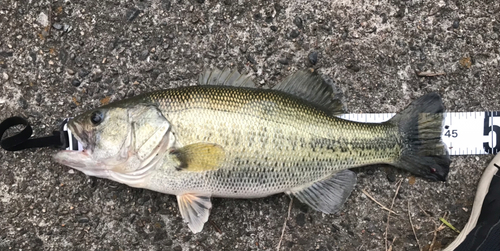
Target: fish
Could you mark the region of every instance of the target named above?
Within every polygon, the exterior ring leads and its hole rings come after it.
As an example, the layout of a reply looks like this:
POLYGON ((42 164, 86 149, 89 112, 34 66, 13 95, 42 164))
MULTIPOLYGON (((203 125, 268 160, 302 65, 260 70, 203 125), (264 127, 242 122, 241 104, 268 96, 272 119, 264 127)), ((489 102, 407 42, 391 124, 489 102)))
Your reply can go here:
POLYGON ((436 93, 428 93, 414 101, 388 121, 381 123, 362 123, 345 120, 338 117, 344 110, 342 102, 334 92, 334 86, 316 70, 308 69, 297 71, 272 88, 257 88, 251 77, 229 69, 203 70, 196 85, 167 89, 143 94, 90 110, 68 121, 68 128, 83 147, 82 151, 61 150, 54 155, 55 161, 89 175, 112 180, 133 187, 147 189, 176 196, 181 216, 193 233, 201 232, 209 217, 212 197, 235 198, 259 198, 281 193, 292 195, 301 202, 320 212, 331 214, 339 211, 355 187, 357 174, 349 169, 376 164, 387 164, 407 171, 430 181, 445 181, 449 171, 450 159, 445 146, 441 140, 444 107, 441 97, 436 93))

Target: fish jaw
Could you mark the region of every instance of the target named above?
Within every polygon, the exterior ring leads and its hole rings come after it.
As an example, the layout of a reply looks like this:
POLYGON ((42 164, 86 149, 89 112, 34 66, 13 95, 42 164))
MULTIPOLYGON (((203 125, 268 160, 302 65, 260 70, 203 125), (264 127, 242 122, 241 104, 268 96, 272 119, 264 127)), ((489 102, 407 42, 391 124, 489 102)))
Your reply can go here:
POLYGON ((55 161, 63 165, 65 165, 82 172, 89 176, 95 176, 101 178, 109 178, 110 176, 109 170, 106 169, 103 165, 103 163, 93 160, 91 156, 87 150, 80 151, 62 150, 55 154, 53 157, 55 161))

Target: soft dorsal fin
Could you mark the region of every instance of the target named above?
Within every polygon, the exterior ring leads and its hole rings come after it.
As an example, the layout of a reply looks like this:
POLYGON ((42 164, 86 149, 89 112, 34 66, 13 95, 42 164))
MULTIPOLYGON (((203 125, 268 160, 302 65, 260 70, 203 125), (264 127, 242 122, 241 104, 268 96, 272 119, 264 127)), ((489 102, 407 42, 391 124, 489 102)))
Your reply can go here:
POLYGON ((288 77, 280 83, 273 87, 273 89, 285 92, 301 98, 324 108, 333 115, 337 115, 344 112, 342 102, 337 96, 339 92, 335 93, 333 86, 324 79, 313 69, 305 69, 297 72, 288 77))
POLYGON ((224 86, 245 87, 256 88, 256 86, 252 79, 247 75, 242 75, 236 70, 231 70, 226 68, 222 71, 218 69, 206 70, 200 74, 198 82, 199 85, 207 85, 224 86))

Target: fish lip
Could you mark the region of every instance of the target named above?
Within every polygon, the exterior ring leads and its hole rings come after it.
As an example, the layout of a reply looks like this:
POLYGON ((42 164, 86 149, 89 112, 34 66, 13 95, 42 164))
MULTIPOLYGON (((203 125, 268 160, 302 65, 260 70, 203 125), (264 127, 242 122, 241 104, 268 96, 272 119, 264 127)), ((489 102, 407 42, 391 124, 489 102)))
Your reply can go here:
POLYGON ((90 156, 90 154, 87 150, 83 149, 82 151, 68 150, 64 150, 58 151, 62 153, 67 152, 69 153, 74 152, 79 152, 81 154, 88 156, 90 156))

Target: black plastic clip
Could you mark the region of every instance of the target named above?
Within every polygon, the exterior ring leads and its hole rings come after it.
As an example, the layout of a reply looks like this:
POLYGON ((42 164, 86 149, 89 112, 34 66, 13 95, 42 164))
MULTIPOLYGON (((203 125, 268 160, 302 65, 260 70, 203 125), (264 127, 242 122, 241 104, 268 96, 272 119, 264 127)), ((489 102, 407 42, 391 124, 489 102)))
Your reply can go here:
POLYGON ((36 138, 30 138, 33 132, 32 128, 27 120, 23 118, 19 117, 11 117, 4 120, 0 125, 0 145, 4 150, 11 151, 18 151, 29 148, 34 148, 47 147, 52 146, 61 149, 66 149, 68 146, 68 133, 64 129, 65 124, 67 123, 68 119, 66 119, 61 123, 59 131, 53 131, 53 135, 44 137, 36 138), (22 131, 12 136, 2 139, 5 132, 10 128, 19 125, 24 125, 25 127, 22 131))

